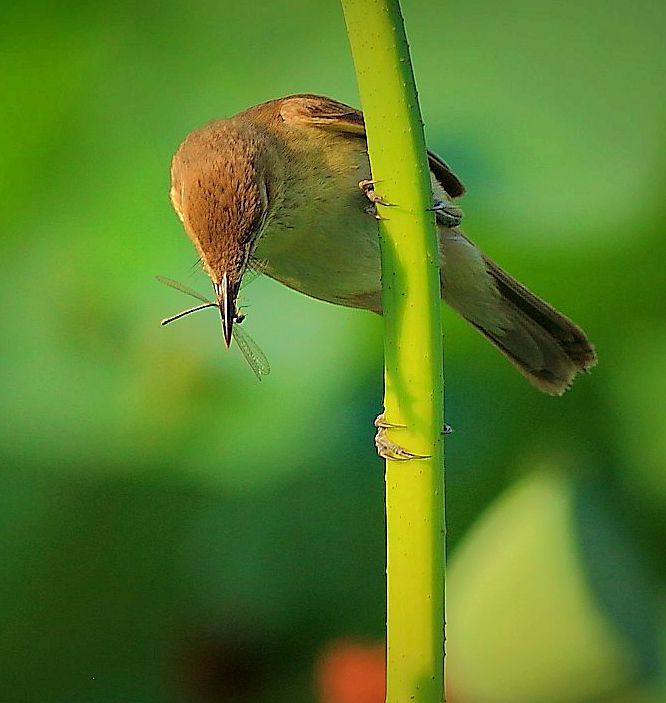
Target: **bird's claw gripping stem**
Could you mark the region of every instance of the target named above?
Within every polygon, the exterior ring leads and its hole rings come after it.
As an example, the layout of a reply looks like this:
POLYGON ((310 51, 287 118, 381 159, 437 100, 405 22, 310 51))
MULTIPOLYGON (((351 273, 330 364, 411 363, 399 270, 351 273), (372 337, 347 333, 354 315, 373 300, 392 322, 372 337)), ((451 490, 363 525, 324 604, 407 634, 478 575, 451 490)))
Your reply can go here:
POLYGON ((378 454, 381 458, 399 461, 405 461, 413 459, 426 459, 431 457, 428 455, 423 455, 410 452, 389 440, 385 433, 389 429, 404 429, 405 425, 396 425, 387 421, 383 412, 375 419, 374 424, 377 429, 375 437, 375 444, 378 454))
POLYGON ((364 180, 359 181, 358 186, 363 193, 370 201, 374 205, 379 204, 388 207, 394 206, 394 204, 387 201, 381 196, 374 191, 374 186, 378 181, 364 179, 364 180))

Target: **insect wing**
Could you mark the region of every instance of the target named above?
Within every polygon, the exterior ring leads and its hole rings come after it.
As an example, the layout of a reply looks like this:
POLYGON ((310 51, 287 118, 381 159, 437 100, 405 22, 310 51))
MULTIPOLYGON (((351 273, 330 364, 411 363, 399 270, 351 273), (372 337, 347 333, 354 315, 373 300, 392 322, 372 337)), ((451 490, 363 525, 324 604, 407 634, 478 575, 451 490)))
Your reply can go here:
POLYGON ((252 268, 248 268, 243 275, 242 280, 240 287, 241 291, 243 289, 255 280, 261 275, 261 271, 252 268))
POLYGON ((203 302, 208 303, 212 302, 207 298, 193 289, 175 280, 162 276, 155 276, 160 283, 177 290, 203 302))
MULTIPOLYGON (((233 336, 240 350, 248 364, 259 380, 270 373, 270 365, 264 353, 253 339, 236 325, 233 336)), ((199 300, 206 305, 197 307, 163 320, 161 324, 166 324, 185 315, 208 306, 217 307, 217 305, 204 296, 193 289, 175 280, 162 276, 156 276, 157 280, 163 284, 199 300)), ((246 285, 260 275, 259 271, 248 270, 243 282, 246 285), (248 279, 247 274, 250 274, 248 279)))
POLYGON ((245 358, 248 364, 259 380, 270 373, 270 365, 264 353, 253 339, 245 332, 235 325, 233 336, 239 349, 245 358))

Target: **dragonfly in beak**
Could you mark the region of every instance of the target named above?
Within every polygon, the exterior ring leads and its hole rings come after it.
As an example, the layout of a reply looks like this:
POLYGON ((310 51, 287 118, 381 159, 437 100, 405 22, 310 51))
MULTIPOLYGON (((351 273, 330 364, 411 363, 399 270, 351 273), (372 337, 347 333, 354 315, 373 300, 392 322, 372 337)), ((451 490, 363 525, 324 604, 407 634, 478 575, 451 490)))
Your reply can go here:
POLYGON ((192 313, 209 308, 217 308, 220 313, 225 343, 228 348, 233 339, 252 370, 259 380, 270 373, 270 365, 264 353, 250 335, 237 326, 245 319, 245 315, 236 308, 236 297, 240 288, 240 284, 230 284, 225 274, 220 284, 213 284, 215 295, 217 302, 213 302, 201 294, 179 282, 162 276, 156 276, 159 282, 199 300, 203 304, 197 305, 160 321, 163 326, 192 313))

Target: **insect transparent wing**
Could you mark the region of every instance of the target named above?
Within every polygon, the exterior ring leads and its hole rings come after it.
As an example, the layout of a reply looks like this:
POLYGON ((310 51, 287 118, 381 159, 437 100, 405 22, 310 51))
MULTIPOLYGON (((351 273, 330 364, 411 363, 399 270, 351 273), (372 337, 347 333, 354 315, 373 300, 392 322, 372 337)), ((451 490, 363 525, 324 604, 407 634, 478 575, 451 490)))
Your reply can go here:
MULTIPOLYGON (((259 380, 270 373, 270 365, 264 353, 252 338, 236 325, 233 336, 240 350, 248 364, 259 380)), ((162 321, 162 325, 186 315, 206 307, 219 307, 214 303, 193 289, 175 280, 162 276, 156 276, 159 282, 201 301, 206 305, 196 307, 173 316, 162 321)), ((261 273, 249 269, 243 282, 247 284, 256 278, 261 273)))
POLYGON ((261 275, 261 271, 252 268, 248 268, 243 275, 241 284, 240 289, 243 289, 261 275))
POLYGON ((264 274, 268 267, 268 260, 256 258, 255 256, 252 256, 249 261, 246 270, 252 270, 260 274, 264 274))
POLYGON ((239 349, 245 358, 247 362, 259 380, 270 373, 270 365, 264 353, 253 339, 245 332, 236 325, 233 332, 233 337, 239 349))
POLYGON ((157 280, 161 283, 188 295, 205 303, 211 303, 211 301, 203 295, 179 282, 163 276, 156 276, 157 280))

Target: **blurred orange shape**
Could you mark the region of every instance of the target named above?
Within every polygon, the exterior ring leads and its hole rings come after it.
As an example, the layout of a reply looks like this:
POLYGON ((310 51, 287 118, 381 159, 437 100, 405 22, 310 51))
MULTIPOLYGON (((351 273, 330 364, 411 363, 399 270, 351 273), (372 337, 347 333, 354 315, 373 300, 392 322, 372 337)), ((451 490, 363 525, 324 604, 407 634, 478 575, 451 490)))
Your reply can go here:
POLYGON ((315 679, 319 702, 324 703, 384 703, 385 695, 385 644, 364 644, 347 641, 333 642, 322 654, 316 666, 315 679))

